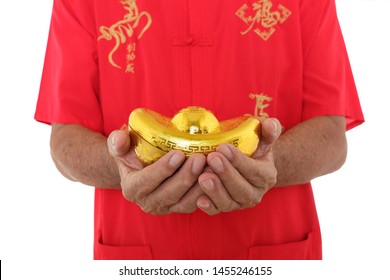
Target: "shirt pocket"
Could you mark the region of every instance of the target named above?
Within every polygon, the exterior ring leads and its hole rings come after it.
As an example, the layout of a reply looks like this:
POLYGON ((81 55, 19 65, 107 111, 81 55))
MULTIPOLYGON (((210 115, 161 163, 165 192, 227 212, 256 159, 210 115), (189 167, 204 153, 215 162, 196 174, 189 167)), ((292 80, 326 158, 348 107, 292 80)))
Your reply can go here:
POLYGON ((274 245, 260 246, 253 246, 249 248, 248 259, 253 260, 308 260, 322 260, 321 238, 319 232, 310 232, 305 239, 298 241, 274 245))
POLYGON ((94 253, 94 259, 97 260, 151 260, 153 259, 151 250, 150 246, 115 246, 104 244, 100 242, 95 244, 94 253))

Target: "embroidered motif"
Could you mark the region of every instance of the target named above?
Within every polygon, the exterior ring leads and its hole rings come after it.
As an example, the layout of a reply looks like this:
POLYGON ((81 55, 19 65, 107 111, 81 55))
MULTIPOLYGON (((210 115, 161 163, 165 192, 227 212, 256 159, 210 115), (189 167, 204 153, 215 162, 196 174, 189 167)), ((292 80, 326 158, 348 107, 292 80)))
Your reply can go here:
POLYGON ((265 112, 265 108, 269 107, 269 102, 273 101, 272 100, 272 98, 265 95, 263 93, 259 94, 250 93, 249 96, 251 99, 255 99, 256 102, 254 112, 254 116, 258 117, 262 120, 264 120, 269 117, 268 113, 265 112))
POLYGON ((128 73, 134 73, 134 61, 136 57, 135 54, 136 43, 132 43, 127 45, 126 65, 126 69, 125 72, 128 73))
POLYGON ((236 15, 249 27, 244 31, 240 34, 245 35, 252 30, 261 38, 266 41, 271 37, 276 30, 275 26, 279 23, 283 24, 287 18, 291 15, 291 11, 282 5, 278 4, 277 10, 272 11, 273 3, 269 0, 258 0, 252 4, 252 9, 250 9, 246 3, 237 10, 236 15))
POLYGON ((114 39, 115 44, 108 56, 108 59, 111 65, 117 68, 121 69, 122 67, 115 62, 113 57, 114 55, 121 45, 125 45, 127 43, 126 67, 125 72, 128 73, 134 73, 134 61, 136 57, 135 54, 136 43, 132 42, 128 43, 128 40, 132 38, 137 28, 138 32, 137 40, 141 38, 145 32, 151 26, 152 20, 151 15, 145 11, 139 12, 137 5, 136 0, 122 0, 120 1, 128 12, 123 19, 114 24, 109 27, 105 26, 101 26, 99 30, 101 34, 98 40, 104 39, 110 41, 114 39), (144 18, 146 19, 142 21, 143 26, 140 25, 141 19, 144 18))

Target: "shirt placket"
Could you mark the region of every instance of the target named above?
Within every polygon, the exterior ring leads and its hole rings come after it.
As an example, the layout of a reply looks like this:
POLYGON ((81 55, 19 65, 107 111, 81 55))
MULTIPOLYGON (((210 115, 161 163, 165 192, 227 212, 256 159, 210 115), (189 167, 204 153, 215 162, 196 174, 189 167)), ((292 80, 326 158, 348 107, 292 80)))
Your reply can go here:
MULTIPOLYGON (((190 50, 191 97, 192 105, 201 106, 213 110, 214 96, 211 91, 211 80, 212 76, 210 72, 212 60, 211 53, 211 49, 213 45, 213 39, 210 35, 210 26, 208 18, 209 11, 207 6, 214 1, 204 0, 188 0, 189 16, 189 35, 187 43, 190 50)), ((197 259, 201 259, 205 257, 205 253, 211 251, 216 252, 216 242, 210 240, 213 236, 210 232, 208 227, 203 226, 208 223, 203 219, 207 219, 203 213, 198 213, 192 216, 191 225, 191 241, 193 258, 197 259)))
POLYGON ((210 5, 210 1, 206 0, 189 0, 189 18, 190 22, 189 27, 192 38, 191 57, 192 94, 192 100, 194 104, 210 108, 212 104, 211 84, 210 65, 212 57, 210 57, 210 49, 213 44, 213 39, 210 35, 210 25, 208 21, 208 5, 210 5))
POLYGON ((175 107, 173 113, 175 113, 184 107, 188 106, 192 103, 191 96, 192 87, 191 72, 191 66, 190 64, 191 60, 190 56, 191 56, 187 41, 189 37, 188 2, 181 0, 177 0, 175 3, 175 7, 172 16, 172 28, 173 32, 172 43, 172 53, 173 75, 173 102, 175 107))
POLYGON ((209 63, 210 63, 210 48, 213 44, 213 38, 209 35, 207 21, 207 1, 191 0, 186 0, 187 11, 181 11, 187 15, 187 22, 186 26, 187 30, 184 30, 185 26, 178 26, 181 36, 178 36, 173 39, 173 44, 176 48, 176 53, 178 60, 176 77, 180 79, 175 81, 177 93, 177 104, 182 107, 192 105, 210 107, 213 103, 212 95, 210 91, 211 79, 209 63))

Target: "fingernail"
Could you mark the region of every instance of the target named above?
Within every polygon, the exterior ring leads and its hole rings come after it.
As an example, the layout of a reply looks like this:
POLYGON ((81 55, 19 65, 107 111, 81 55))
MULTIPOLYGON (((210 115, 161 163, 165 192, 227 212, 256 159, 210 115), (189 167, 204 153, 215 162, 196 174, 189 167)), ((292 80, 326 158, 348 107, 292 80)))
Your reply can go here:
POLYGON ((176 167, 182 160, 183 158, 184 157, 180 154, 174 153, 176 154, 173 154, 169 160, 168 164, 172 167, 176 167))
POLYGON ((224 171, 224 167, 222 162, 220 158, 218 157, 213 158, 210 162, 211 168, 217 173, 223 172, 224 171))
POLYGON ((207 180, 200 182, 200 183, 204 189, 208 192, 209 192, 213 191, 214 187, 214 183, 212 179, 207 179, 207 180))
POLYGON ((198 175, 203 171, 204 167, 204 161, 199 158, 195 157, 192 164, 192 172, 194 175, 198 175))
POLYGON ((278 125, 275 120, 272 120, 272 122, 274 126, 274 132, 277 132, 278 130, 278 125))
POLYGON ((226 158, 230 160, 232 157, 232 153, 230 149, 227 145, 222 145, 218 147, 218 152, 222 153, 226 158))
POLYGON ((205 209, 206 210, 210 208, 210 203, 207 201, 199 201, 198 203, 198 207, 202 209, 205 209))
POLYGON ((116 136, 118 133, 118 131, 116 131, 111 135, 110 139, 110 143, 113 147, 115 144, 116 140, 116 136))

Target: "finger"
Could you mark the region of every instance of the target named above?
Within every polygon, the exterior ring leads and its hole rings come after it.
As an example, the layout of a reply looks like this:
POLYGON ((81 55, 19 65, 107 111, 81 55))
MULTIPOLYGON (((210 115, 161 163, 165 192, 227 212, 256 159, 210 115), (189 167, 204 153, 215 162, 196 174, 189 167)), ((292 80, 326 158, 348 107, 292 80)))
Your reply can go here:
POLYGON ((282 127, 279 121, 275 118, 268 118, 262 122, 261 129, 261 133, 259 146, 255 153, 252 157, 259 157, 267 153, 270 149, 275 141, 277 140, 281 133, 282 129, 282 127))
POLYGON ((123 194, 127 200, 139 203, 144 201, 146 197, 159 187, 162 183, 176 171, 185 160, 185 156, 183 152, 179 151, 171 151, 152 164, 136 172, 128 173, 125 179, 122 179, 122 188, 123 194))
POLYGON ((261 131, 262 135, 262 142, 269 145, 273 143, 279 136, 282 130, 281 124, 280 123, 278 119, 274 118, 267 118, 269 119, 265 119, 262 123, 262 127, 261 131))
MULTIPOLYGON (((207 160, 208 164, 213 170, 217 175, 223 185, 234 201, 240 204, 241 207, 247 207, 256 204, 260 201, 261 191, 249 182, 254 179, 244 177, 232 164, 224 155, 218 152, 209 154, 207 160)), ((247 157, 248 160, 255 161, 254 159, 247 157)), ((253 169, 252 163, 251 166, 246 167, 253 169)))
POLYGON ((268 153, 259 160, 251 158, 240 152, 237 148, 230 144, 222 144, 216 150, 223 155, 228 159, 230 163, 245 180, 249 182, 252 186, 266 190, 273 186, 276 182, 277 171, 274 165, 273 160, 272 153, 268 153))
POLYGON ((120 130, 116 130, 111 133, 108 138, 107 142, 109 153, 114 159, 117 162, 119 171, 122 177, 128 173, 133 170, 138 170, 143 168, 143 165, 135 153, 134 149, 131 148, 131 140, 126 127, 123 126, 120 130))
POLYGON ((143 169, 139 171, 133 180, 135 185, 141 186, 145 189, 149 190, 154 189, 159 186, 168 178, 173 175, 185 160, 185 156, 183 152, 176 150, 168 153, 162 157, 152 164, 147 166, 143 169))
POLYGON ((210 206, 205 208, 203 205, 202 210, 209 214, 214 213, 215 208, 220 212, 229 212, 235 210, 240 209, 240 204, 234 201, 216 174, 212 173, 203 173, 199 178, 199 183, 206 195, 211 200, 213 205, 208 205, 210 206), (211 207, 214 205, 216 207, 211 207))
POLYGON ((204 194, 204 192, 198 183, 194 183, 196 184, 190 188, 180 200, 169 208, 169 212, 172 213, 192 213, 198 208, 197 204, 197 200, 200 196, 204 194))
MULTIPOLYGON (((170 207, 179 202, 184 196, 197 182, 199 175, 203 172, 206 162, 206 157, 201 154, 194 154, 189 157, 175 174, 163 182, 156 191, 151 194, 148 199, 151 203, 155 203, 166 206, 170 207)), ((196 195, 197 192, 188 193, 187 200, 183 201, 181 205, 186 211, 190 211, 192 207, 191 205, 191 195, 196 195), (189 205, 185 204, 189 202, 189 205)), ((192 197, 193 203, 195 203, 196 198, 192 197)), ((172 209, 175 210, 179 209, 172 209)))
POLYGON ((197 200, 197 207, 207 214, 210 215, 215 215, 220 213, 220 212, 213 203, 207 195, 201 195, 197 200))
POLYGON ((131 141, 128 133, 127 130, 120 129, 122 130, 116 130, 111 133, 107 139, 109 150, 110 155, 114 157, 115 158, 120 157, 128 153, 130 149, 131 141))

